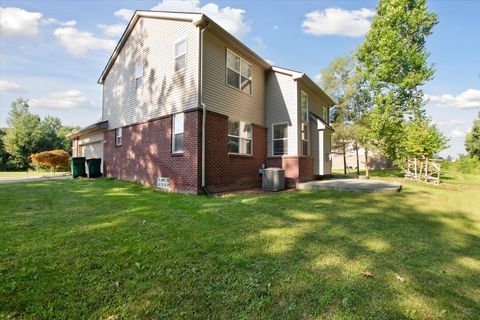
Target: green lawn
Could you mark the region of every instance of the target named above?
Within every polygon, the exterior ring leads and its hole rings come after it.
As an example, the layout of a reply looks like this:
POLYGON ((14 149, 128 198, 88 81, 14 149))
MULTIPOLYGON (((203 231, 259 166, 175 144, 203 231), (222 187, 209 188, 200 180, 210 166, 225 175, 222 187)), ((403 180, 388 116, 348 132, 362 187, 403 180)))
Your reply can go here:
POLYGON ((10 179, 29 178, 40 177, 58 175, 66 175, 70 173, 66 172, 57 172, 55 173, 47 171, 0 171, 0 181, 1 179, 5 180, 10 179))
POLYGON ((466 319, 477 319, 480 314, 480 185, 448 184, 439 187, 408 183, 399 194, 362 194, 343 192, 292 192, 267 195, 237 195, 214 198, 163 193, 131 183, 108 180, 95 181, 81 179, 0 185, 0 319, 103 319, 116 314, 121 319, 466 319), (373 272, 373 278, 362 277, 364 271, 373 272))

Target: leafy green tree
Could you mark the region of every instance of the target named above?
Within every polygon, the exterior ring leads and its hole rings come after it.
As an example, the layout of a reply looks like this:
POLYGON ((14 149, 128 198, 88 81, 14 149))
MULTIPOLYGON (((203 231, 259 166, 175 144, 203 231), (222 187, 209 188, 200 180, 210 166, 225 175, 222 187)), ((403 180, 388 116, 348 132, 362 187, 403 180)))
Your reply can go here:
POLYGON ((480 159, 480 112, 479 112, 476 119, 474 120, 473 125, 471 130, 467 135, 465 141, 465 146, 468 153, 470 157, 475 157, 479 159, 480 159))
POLYGON ((366 90, 371 96, 372 109, 368 115, 369 128, 377 145, 381 151, 394 161, 401 155, 399 147, 404 137, 404 127, 408 119, 425 119, 424 104, 424 96, 421 86, 433 77, 434 71, 433 66, 427 63, 429 55, 425 47, 426 39, 438 21, 437 15, 428 11, 425 0, 380 0, 376 8, 377 13, 372 22, 372 26, 359 50, 356 56, 359 61, 363 79, 365 77, 366 90))
POLYGON ((418 119, 408 122, 405 126, 405 138, 402 147, 402 157, 405 158, 413 157, 418 158, 431 158, 447 147, 448 139, 438 130, 436 126, 430 123, 429 119, 418 119))
POLYGON ((4 165, 4 169, 20 170, 24 170, 28 169, 30 165, 29 158, 31 154, 43 151, 59 149, 71 153, 71 140, 66 136, 77 128, 64 127, 58 117, 46 116, 43 120, 37 115, 32 114, 29 109, 28 101, 24 99, 19 98, 12 103, 12 108, 9 114, 7 121, 9 128, 6 129, 6 133, 2 140, 4 145, 4 149, 7 155, 2 158, 1 148, 0 144, 0 162, 3 159, 9 159, 4 165))
POLYGON ((346 155, 346 151, 349 145, 351 145, 353 139, 352 134, 351 126, 342 123, 338 123, 335 127, 335 132, 332 136, 332 149, 343 154, 344 170, 345 175, 347 172, 346 155))
POLYGON ((12 103, 7 123, 9 127, 4 138, 5 149, 10 155, 9 163, 14 169, 21 170, 26 170, 29 166, 28 157, 33 153, 40 151, 37 147, 41 138, 41 132, 40 128, 41 124, 41 120, 39 116, 30 113, 27 100, 19 98, 12 103))
POLYGON ((9 154, 8 153, 5 149, 5 146, 3 142, 3 138, 6 134, 6 129, 2 128, 0 128, 0 171, 7 171, 9 168, 8 162, 9 158, 9 154))
POLYGON ((321 70, 320 75, 321 75, 320 86, 337 102, 331 116, 332 123, 347 123, 353 119, 352 108, 353 96, 355 95, 356 87, 355 62, 352 55, 345 56, 341 56, 334 59, 327 68, 321 70))

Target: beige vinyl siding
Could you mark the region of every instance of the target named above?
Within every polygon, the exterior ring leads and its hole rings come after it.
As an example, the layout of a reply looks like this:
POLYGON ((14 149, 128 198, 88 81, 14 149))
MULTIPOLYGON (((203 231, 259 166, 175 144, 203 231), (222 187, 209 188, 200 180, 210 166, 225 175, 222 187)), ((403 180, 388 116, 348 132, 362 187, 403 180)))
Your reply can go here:
POLYGON ((317 116, 321 118, 328 124, 328 120, 323 118, 323 110, 324 108, 328 108, 328 103, 317 93, 308 86, 303 84, 304 83, 300 80, 298 84, 299 89, 298 99, 298 103, 300 103, 300 91, 304 91, 308 96, 308 100, 309 112, 313 113, 317 116))
POLYGON ((279 123, 288 123, 288 155, 297 155, 298 143, 297 135, 298 129, 297 94, 297 85, 291 76, 280 73, 279 72, 269 71, 267 75, 266 88, 266 124, 268 129, 267 142, 267 148, 269 157, 273 155, 272 144, 272 124, 279 123))
POLYGON ((230 117, 236 120, 240 120, 265 126, 265 70, 256 64, 245 55, 243 55, 239 48, 231 47, 222 40, 216 35, 209 31, 204 31, 204 38, 203 69, 203 101, 206 105, 207 109, 230 117), (226 52, 227 48, 239 56, 252 65, 252 95, 249 95, 226 84, 226 52))
POLYGON ((189 22, 141 17, 138 21, 107 76, 104 83, 104 101, 103 120, 109 120, 109 129, 112 129, 138 122, 143 122, 149 119, 186 110, 197 107, 198 57, 198 29, 189 22), (175 43, 182 38, 187 39, 186 69, 178 72, 174 72, 175 50, 175 43), (143 61, 143 86, 139 89, 135 89, 135 64, 143 61))
POLYGON ((101 168, 102 173, 103 171, 104 136, 104 132, 95 132, 93 133, 87 134, 80 137, 78 141, 77 156, 81 157, 92 158, 102 158, 101 168))

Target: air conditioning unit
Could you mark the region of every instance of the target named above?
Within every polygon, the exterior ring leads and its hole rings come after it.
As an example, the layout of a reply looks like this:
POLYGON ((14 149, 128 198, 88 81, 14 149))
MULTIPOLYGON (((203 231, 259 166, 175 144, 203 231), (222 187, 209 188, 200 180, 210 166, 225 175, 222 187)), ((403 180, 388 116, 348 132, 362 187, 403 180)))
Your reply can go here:
POLYGON ((285 188, 285 173, 284 169, 278 168, 265 168, 267 169, 263 169, 262 178, 262 189, 268 191, 283 191, 285 188))

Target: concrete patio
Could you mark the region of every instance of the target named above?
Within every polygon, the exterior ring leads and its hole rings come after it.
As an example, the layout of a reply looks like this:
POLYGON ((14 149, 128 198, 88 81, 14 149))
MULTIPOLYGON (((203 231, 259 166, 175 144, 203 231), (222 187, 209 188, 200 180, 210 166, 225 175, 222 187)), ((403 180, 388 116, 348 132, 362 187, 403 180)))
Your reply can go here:
POLYGON ((297 184, 297 190, 339 190, 357 192, 380 193, 393 193, 400 192, 402 187, 400 183, 388 181, 374 180, 351 178, 345 178, 345 176, 337 177, 333 176, 332 178, 321 180, 315 180, 297 184))

